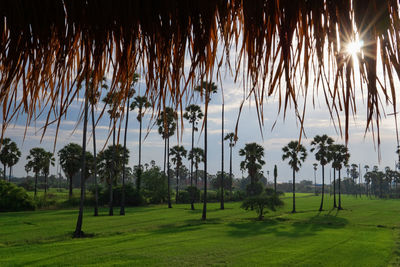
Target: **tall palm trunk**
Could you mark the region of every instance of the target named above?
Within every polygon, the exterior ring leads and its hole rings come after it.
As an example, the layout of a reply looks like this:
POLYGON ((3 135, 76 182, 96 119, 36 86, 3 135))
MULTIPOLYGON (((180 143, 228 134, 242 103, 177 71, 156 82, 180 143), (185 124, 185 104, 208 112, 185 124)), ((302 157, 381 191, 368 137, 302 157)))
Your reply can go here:
POLYGON ((37 188, 38 174, 39 173, 35 172, 35 179, 34 192, 34 196, 36 199, 37 193, 37 188))
MULTIPOLYGON (((138 174, 136 187, 138 191, 140 191, 141 185, 142 168, 141 161, 141 145, 142 127, 142 117, 140 117, 139 124, 140 128, 139 131, 139 172, 138 174)), ((141 116, 141 109, 139 109, 139 116, 141 116)))
POLYGON ((319 211, 323 211, 324 194, 324 177, 325 179, 324 174, 324 165, 320 165, 322 166, 322 194, 320 207, 319 211))
POLYGON ((198 166, 196 166, 195 175, 196 173, 195 184, 196 189, 198 186, 198 166))
MULTIPOLYGON (((125 169, 126 153, 126 146, 127 136, 127 132, 129 117, 129 113, 130 103, 129 98, 128 96, 127 103, 127 111, 125 124, 124 137, 124 144, 123 161, 123 165, 122 184, 121 205, 120 211, 120 215, 125 215, 125 181, 126 173, 125 169)), ((139 167, 141 166, 139 162, 139 167)), ((140 188, 137 189, 140 190, 140 188)))
MULTIPOLYGON (((190 176, 190 184, 192 188, 193 185, 193 155, 192 155, 191 159, 190 176)), ((192 127, 191 144, 191 150, 193 154, 194 143, 194 120, 192 123, 192 127)))
POLYGON ((6 176, 6 164, 3 164, 4 168, 3 173, 3 177, 4 181, 7 181, 6 176))
POLYGON ((230 196, 232 199, 232 185, 233 181, 232 172, 232 148, 230 145, 230 167, 229 171, 230 183, 230 196))
POLYGON ((295 170, 293 167, 293 174, 292 172, 293 178, 293 183, 292 187, 293 193, 293 208, 292 213, 296 213, 295 198, 295 170))
POLYGON ((178 204, 179 187, 179 168, 177 165, 176 170, 176 197, 175 201, 176 199, 176 204, 178 204))
POLYGON ((112 165, 112 170, 110 174, 109 185, 109 216, 113 216, 113 181, 116 177, 115 178, 116 171, 115 160, 116 156, 115 139, 115 118, 113 124, 114 124, 113 133, 113 147, 112 156, 113 160, 112 165))
POLYGON ((334 185, 333 189, 334 197, 334 208, 337 208, 336 199, 336 170, 334 167, 333 171, 334 169, 334 185))
POLYGON ((45 177, 45 189, 44 187, 45 191, 45 195, 47 195, 47 191, 48 181, 48 177, 46 176, 48 176, 46 172, 45 177))
POLYGON ((343 209, 341 203, 341 170, 339 167, 338 173, 339 171, 339 175, 338 177, 339 181, 338 185, 339 197, 338 210, 342 210, 343 209))
POLYGON ((72 182, 73 176, 70 176, 69 179, 69 199, 71 199, 72 198, 73 188, 72 182))
POLYGON ((165 137, 164 142, 164 159, 163 164, 164 164, 163 168, 164 176, 166 176, 166 161, 167 145, 167 140, 165 137))
POLYGON ((83 129, 82 148, 82 166, 80 178, 81 193, 80 194, 80 202, 78 218, 75 231, 74 233, 74 237, 83 237, 84 235, 83 230, 82 232, 83 212, 85 193, 85 183, 86 167, 87 169, 86 162, 86 138, 87 132, 88 110, 88 93, 86 89, 85 96, 85 100, 84 121, 83 129))
POLYGON ((9 177, 8 181, 11 182, 12 168, 13 167, 9 166, 9 177))
POLYGON ((207 89, 206 91, 205 97, 206 99, 206 110, 204 120, 204 172, 203 176, 204 188, 203 205, 202 216, 202 220, 206 220, 207 204, 207 121, 208 113, 207 115, 208 98, 207 89))
POLYGON ((170 184, 170 168, 169 159, 170 155, 169 148, 169 138, 168 136, 167 143, 167 171, 168 187, 168 208, 172 208, 171 201, 170 184))
POLYGON ((224 210, 224 103, 222 103, 222 124, 221 143, 221 194, 220 205, 220 209, 224 210))
POLYGON ((94 173, 95 191, 95 199, 94 216, 98 216, 98 192, 97 173, 97 167, 96 142, 95 127, 94 110, 94 106, 92 103, 91 108, 92 126, 93 144, 93 148, 94 166, 94 173))

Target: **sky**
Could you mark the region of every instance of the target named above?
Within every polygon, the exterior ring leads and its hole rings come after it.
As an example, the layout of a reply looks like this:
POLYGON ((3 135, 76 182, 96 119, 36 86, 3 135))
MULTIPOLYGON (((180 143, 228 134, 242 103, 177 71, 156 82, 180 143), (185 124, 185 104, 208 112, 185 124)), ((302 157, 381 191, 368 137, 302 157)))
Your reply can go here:
MULTIPOLYGON (((266 164, 263 168, 266 178, 273 179, 273 170, 275 163, 278 168, 278 181, 288 181, 292 179, 292 173, 287 163, 282 161, 282 147, 294 140, 298 140, 300 132, 300 125, 293 108, 289 108, 285 117, 278 113, 278 99, 274 95, 266 99, 264 103, 264 120, 260 131, 255 104, 250 100, 246 101, 240 115, 238 134, 238 141, 233 149, 233 171, 236 178, 242 177, 240 166, 241 158, 237 152, 247 143, 256 142, 264 147, 266 164)), ((348 146, 351 156, 349 163, 372 166, 377 165, 381 168, 387 166, 394 167, 397 155, 395 153, 397 143, 396 139, 394 117, 382 115, 380 127, 381 143, 380 148, 380 157, 376 139, 375 129, 375 140, 371 131, 365 131, 367 110, 365 102, 365 95, 357 88, 356 100, 357 104, 357 114, 351 117, 348 146)), ((221 80, 217 82, 218 88, 218 93, 213 95, 209 106, 208 127, 209 144, 208 163, 208 172, 213 174, 221 170, 221 111, 222 95, 221 88, 223 88, 225 104, 225 134, 234 131, 238 118, 240 105, 244 97, 241 80, 235 83, 230 75, 223 75, 221 80)), ((314 154, 309 151, 312 138, 316 135, 328 134, 338 143, 344 143, 344 139, 335 127, 327 108, 321 89, 315 96, 315 105, 311 105, 313 101, 311 94, 307 97, 307 109, 304 126, 305 134, 302 138, 302 144, 308 149, 308 156, 301 169, 297 174, 296 180, 314 180, 314 173, 312 164, 316 162, 314 154)), ((24 168, 29 149, 38 146, 42 147, 49 151, 53 151, 54 146, 55 126, 50 127, 41 141, 41 135, 45 117, 41 116, 28 127, 24 139, 25 125, 25 117, 21 116, 14 124, 10 124, 5 133, 5 137, 10 137, 21 149, 22 157, 13 170, 13 175, 17 177, 26 175, 24 168)), ((77 98, 70 107, 66 119, 62 120, 56 144, 55 153, 70 142, 81 144, 82 132, 82 123, 78 124, 79 119, 78 115, 82 107, 82 98, 77 98)), ((148 133, 142 144, 142 164, 155 160, 157 164, 162 167, 164 143, 157 131, 157 127, 152 127, 154 121, 150 121, 152 111, 148 110, 143 120, 144 136, 148 133)), ((129 162, 130 167, 138 163, 138 146, 139 124, 136 119, 136 110, 130 113, 127 145, 131 155, 129 162)), ((102 149, 106 142, 109 131, 109 118, 104 114, 96 129, 97 144, 98 150, 102 149)), ((171 137, 171 147, 178 143, 185 146, 188 151, 191 146, 191 129, 189 124, 185 121, 183 135, 180 140, 175 137, 171 137)), ((226 141, 225 146, 225 171, 229 171, 229 147, 226 141)), ((203 135, 199 136, 200 132, 195 133, 195 146, 203 147, 203 135)), ((136 91, 140 94, 144 92, 145 86, 143 78, 136 86, 136 91)), ((199 104, 204 111, 204 106, 199 97, 195 97, 192 103, 199 104)), ((392 113, 392 106, 383 104, 383 108, 386 113, 392 113)), ((330 168, 326 168, 326 179, 329 184, 330 168)), ((318 165, 317 182, 321 181, 320 167, 318 165)), ((92 151, 92 140, 88 139, 88 149, 92 151)), ((96 113, 97 117, 103 108, 100 104, 96 113)), ((51 174, 55 174, 57 170, 57 164, 51 170, 51 174)), ((186 166, 190 168, 190 162, 186 160, 186 166)), ((121 144, 123 135, 121 131, 121 144)))

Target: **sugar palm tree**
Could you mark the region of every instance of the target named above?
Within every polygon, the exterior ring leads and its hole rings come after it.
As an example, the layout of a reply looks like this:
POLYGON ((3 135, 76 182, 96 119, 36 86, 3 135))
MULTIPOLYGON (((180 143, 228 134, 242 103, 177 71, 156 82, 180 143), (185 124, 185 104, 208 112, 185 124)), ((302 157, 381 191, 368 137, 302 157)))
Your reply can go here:
POLYGON ((260 145, 256 143, 249 143, 245 145, 245 147, 239 150, 239 155, 245 157, 245 158, 240 164, 241 171, 242 170, 247 170, 250 178, 251 189, 250 194, 252 197, 254 194, 253 188, 257 181, 257 177, 262 168, 262 166, 266 163, 263 159, 264 155, 264 148, 260 145))
POLYGON ((65 146, 58 152, 58 156, 60 160, 60 165, 68 179, 69 183, 69 198, 73 197, 72 196, 73 190, 72 180, 74 175, 79 172, 79 171, 81 167, 81 159, 82 147, 79 145, 74 143, 70 143, 65 146))
POLYGON ((339 197, 338 210, 342 210, 341 199, 341 171, 342 167, 348 164, 348 161, 350 157, 350 154, 348 153, 348 149, 346 146, 339 144, 341 145, 333 145, 335 146, 333 150, 334 151, 333 158, 335 166, 339 174, 338 179, 338 185, 339 197))
POLYGON ((212 82, 208 82, 202 81, 200 85, 195 88, 195 92, 196 91, 200 92, 201 95, 204 95, 205 103, 205 115, 203 124, 204 126, 204 175, 203 179, 204 185, 203 209, 202 214, 202 220, 206 220, 207 204, 207 151, 208 153, 207 147, 208 143, 207 142, 207 123, 208 109, 208 105, 211 99, 211 94, 217 92, 217 86, 212 82))
POLYGON ((11 179, 12 167, 18 162, 20 157, 21 157, 21 153, 16 143, 14 142, 9 138, 4 138, 2 141, 0 155, 0 160, 4 167, 4 171, 3 176, 4 180, 6 180, 6 168, 8 165, 9 169, 9 180, 11 179))
MULTIPOLYGON (((183 116, 186 120, 188 120, 192 127, 191 140, 191 150, 193 150, 194 146, 194 132, 199 130, 197 129, 198 121, 202 119, 203 118, 203 114, 200 106, 194 104, 188 105, 185 110, 185 112, 183 116)), ((189 160, 191 161, 190 166, 190 183, 192 187, 193 185, 193 157, 189 160)))
POLYGON ((168 208, 172 208, 171 202, 170 191, 170 172, 169 155, 170 157, 169 148, 169 141, 170 137, 174 135, 176 128, 177 113, 170 107, 165 107, 164 111, 160 113, 156 122, 158 126, 158 131, 164 140, 165 143, 164 148, 164 176, 166 173, 168 184, 168 208), (166 172, 166 163, 167 165, 167 175, 166 172))
POLYGON ((53 153, 46 151, 44 155, 43 156, 42 171, 45 178, 45 194, 47 194, 48 180, 47 182, 50 169, 50 166, 54 166, 55 160, 53 153))
POLYGON ((325 134, 321 136, 320 135, 316 135, 311 143, 312 148, 311 151, 312 152, 316 151, 315 156, 316 160, 319 161, 319 162, 322 167, 322 196, 319 211, 323 211, 324 191, 324 177, 325 179, 324 169, 325 165, 329 163, 332 159, 331 158, 331 154, 329 150, 329 146, 333 144, 334 140, 330 137, 325 134))
POLYGON ((366 195, 368 198, 368 191, 369 189, 368 190, 369 184, 369 180, 367 183, 367 180, 365 178, 366 178, 366 174, 367 174, 370 167, 367 165, 364 166, 364 167, 366 171, 364 177, 365 181, 366 185, 366 195))
MULTIPOLYGON (((116 178, 116 169, 115 162, 116 150, 115 152, 116 145, 115 143, 116 139, 116 135, 115 131, 116 125, 116 120, 119 118, 120 114, 118 99, 118 92, 109 92, 105 98, 103 98, 103 102, 107 105, 109 106, 109 108, 108 112, 111 120, 110 125, 112 128, 112 136, 113 134, 112 146, 114 159, 112 163, 112 172, 111 170, 112 175, 116 178)), ((109 182, 111 183, 108 183, 109 189, 109 216, 113 216, 113 183, 109 182)))
POLYGON ((332 166, 334 174, 334 188, 333 186, 334 202, 333 207, 336 208, 337 208, 336 194, 336 172, 339 168, 340 162, 340 160, 338 156, 338 152, 340 148, 340 145, 336 144, 332 144, 329 149, 332 157, 332 166))
POLYGON ((274 176, 274 192, 276 195, 277 191, 277 179, 278 173, 277 166, 275 163, 274 168, 273 174, 274 176))
MULTIPOLYGON (((93 174, 95 186, 95 199, 94 216, 98 216, 98 193, 97 170, 97 166, 96 161, 97 163, 96 141, 96 133, 95 126, 96 128, 95 117, 95 108, 98 104, 101 93, 94 85, 92 79, 91 82, 87 84, 89 85, 88 90, 89 95, 88 97, 89 103, 91 107, 91 114, 92 130, 93 152, 93 160, 95 164, 93 166, 94 170, 93 168, 94 173, 93 174)), ((106 79, 104 76, 99 87, 106 90, 108 89, 108 85, 106 83, 106 79)))
POLYGON ((15 164, 17 164, 21 156, 21 153, 16 143, 12 141, 9 144, 8 165, 9 169, 9 181, 11 181, 11 179, 12 169, 15 164))
POLYGON ((141 163, 141 159, 142 131, 142 119, 144 115, 145 110, 150 107, 151 107, 151 103, 148 100, 146 96, 136 96, 130 107, 131 110, 138 109, 137 115, 137 119, 139 122, 139 158, 138 156, 139 161, 138 165, 139 167, 137 175, 136 186, 137 190, 140 190, 141 186, 141 177, 143 170, 142 164, 141 163))
MULTIPOLYGON (((139 79, 139 75, 135 73, 133 76, 132 83, 130 87, 126 91, 126 95, 125 97, 127 105, 126 108, 125 129, 124 130, 124 151, 123 170, 125 170, 126 154, 127 149, 126 145, 127 139, 127 134, 129 118, 130 104, 130 100, 133 96, 135 93, 134 86, 139 79)), ((120 215, 125 215, 125 187, 126 171, 122 171, 122 183, 121 196, 121 200, 120 215)))
POLYGON ((316 186, 316 173, 318 164, 317 163, 313 163, 314 177, 314 187, 315 195, 317 195, 316 186))
MULTIPOLYGON (((204 162, 204 151, 203 149, 199 147, 195 147, 190 151, 188 155, 188 159, 194 162, 195 170, 195 186, 197 189, 198 183, 198 175, 199 163, 204 162)), ((191 204, 191 209, 194 210, 194 198, 192 195, 191 204)))
POLYGON ((172 157, 171 159, 172 161, 175 165, 176 169, 176 204, 178 203, 179 185, 179 169, 181 168, 182 164, 182 159, 185 158, 186 158, 187 152, 187 150, 182 146, 176 145, 170 149, 170 154, 172 157))
POLYGON ((31 171, 32 170, 35 174, 34 196, 36 199, 37 193, 37 187, 38 177, 43 168, 43 164, 45 155, 47 152, 42 148, 37 147, 30 149, 29 155, 26 157, 27 163, 25 166, 27 170, 31 171))
POLYGON ((293 206, 292 213, 296 213, 295 198, 295 173, 298 172, 302 164, 305 160, 307 156, 306 148, 297 141, 291 141, 288 145, 282 148, 283 153, 282 157, 282 161, 283 160, 289 159, 288 165, 292 168, 293 181, 292 183, 293 189, 293 206))
POLYGON ((232 152, 233 148, 235 145, 238 138, 236 137, 235 139, 235 135, 233 132, 226 134, 225 138, 223 139, 229 141, 230 155, 230 165, 229 169, 230 185, 230 194, 232 198, 232 183, 233 179, 232 174, 232 152))

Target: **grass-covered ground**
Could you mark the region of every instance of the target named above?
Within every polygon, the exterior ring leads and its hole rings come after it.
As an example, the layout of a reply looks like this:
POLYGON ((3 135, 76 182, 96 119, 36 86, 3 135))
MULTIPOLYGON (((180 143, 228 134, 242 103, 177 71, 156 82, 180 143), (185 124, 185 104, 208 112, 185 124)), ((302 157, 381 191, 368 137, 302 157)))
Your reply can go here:
MULTIPOLYGON (((127 209, 127 215, 108 217, 106 207, 101 212, 101 216, 94 218, 92 209, 86 209, 83 230, 92 237, 81 239, 71 239, 71 234, 75 227, 77 210, 57 210, 10 213, 0 213, 0 266, 15 265, 126 265, 134 266, 153 265, 183 266, 188 265, 200 266, 205 265, 282 265, 376 266, 397 265, 400 251, 399 229, 400 223, 400 200, 381 200, 357 199, 351 196, 345 196, 343 200, 345 211, 330 210, 332 203, 328 196, 324 212, 317 212, 320 196, 300 195, 297 201, 298 214, 291 214, 291 198, 285 199, 286 205, 283 209, 267 214, 264 221, 255 221, 255 211, 245 211, 240 208, 240 203, 226 203, 226 210, 219 210, 219 203, 208 204, 208 222, 201 222, 201 204, 196 205, 197 210, 191 211, 189 205, 174 205, 173 209, 169 209, 165 206, 152 206, 127 209)), ((115 214, 119 213, 117 208, 115 214)))

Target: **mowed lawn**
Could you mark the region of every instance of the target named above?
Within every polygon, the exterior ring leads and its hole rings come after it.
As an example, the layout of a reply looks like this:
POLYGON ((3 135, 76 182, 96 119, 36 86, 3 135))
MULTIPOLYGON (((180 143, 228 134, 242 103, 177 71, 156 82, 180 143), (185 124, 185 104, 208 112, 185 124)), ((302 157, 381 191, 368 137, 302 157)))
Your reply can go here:
MULTIPOLYGON (((146 265, 179 266, 226 265, 243 266, 248 265, 294 265, 309 266, 313 265, 336 266, 383 266, 399 264, 398 257, 400 253, 399 229, 400 223, 400 200, 381 200, 357 199, 351 196, 343 196, 344 211, 331 210, 332 200, 328 195, 324 212, 318 213, 320 197, 300 194, 296 202, 298 214, 291 214, 291 198, 285 198, 286 206, 277 212, 271 212, 267 214, 264 221, 255 221, 256 215, 254 211, 246 211, 240 208, 240 203, 226 203, 226 210, 219 210, 219 203, 208 203, 208 221, 201 222, 201 205, 197 203, 195 211, 191 211, 189 205, 173 205, 173 209, 169 209, 164 205, 133 208, 128 208, 126 216, 107 216, 107 208, 102 209, 100 217, 93 217, 91 207, 85 210, 83 230, 92 237, 81 239, 72 239, 71 235, 75 227, 77 210, 56 210, 10 213, 0 213, 0 266, 35 265, 120 265, 141 266, 146 265)), ((115 209, 114 214, 119 214, 119 208, 115 209)))

